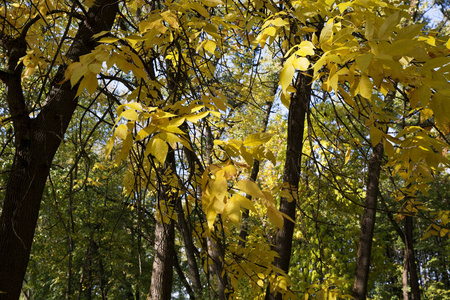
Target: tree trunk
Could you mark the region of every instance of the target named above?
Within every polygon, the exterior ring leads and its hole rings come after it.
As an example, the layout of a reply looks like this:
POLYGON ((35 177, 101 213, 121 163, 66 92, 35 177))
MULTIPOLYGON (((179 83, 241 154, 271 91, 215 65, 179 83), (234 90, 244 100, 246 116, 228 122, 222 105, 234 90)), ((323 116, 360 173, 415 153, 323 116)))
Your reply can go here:
POLYGON ((407 251, 405 248, 404 253, 404 261, 402 275, 402 286, 403 296, 403 300, 409 300, 408 285, 408 266, 407 251))
POLYGON ((155 227, 154 259, 152 273, 150 293, 148 300, 171 300, 171 295, 173 276, 173 261, 175 253, 174 250, 174 222, 171 220, 169 224, 162 222, 156 222, 155 227))
MULTIPOLYGON (((311 91, 312 71, 310 70, 307 74, 301 73, 298 76, 295 83, 296 92, 291 96, 288 121, 287 147, 283 178, 283 183, 293 196, 290 200, 281 196, 280 203, 280 211, 295 221, 296 207, 298 195, 298 188, 300 177, 304 127, 306 115, 309 108, 309 104, 311 96, 311 91)), ((282 229, 277 231, 275 249, 279 256, 275 260, 274 265, 282 270, 287 274, 289 270, 289 266, 291 254, 293 232, 295 224, 284 217, 284 224, 282 229)), ((268 287, 266 294, 266 299, 282 299, 281 293, 276 294, 270 293, 270 287, 268 287)))
MULTIPOLYGON (((165 174, 161 174, 158 191, 158 207, 161 217, 155 224, 154 253, 154 257, 150 290, 148 300, 171 300, 173 276, 174 257, 176 254, 174 248, 175 240, 174 221, 171 216, 164 216, 169 219, 165 222, 163 215, 168 210, 173 209, 177 195, 170 195, 171 186, 168 184, 170 180, 165 179, 165 174)), ((164 171, 171 170, 176 173, 175 164, 175 155, 173 150, 169 149, 164 169, 164 171)))
MULTIPOLYGON (((245 249, 246 239, 248 235, 248 231, 249 223, 248 225, 249 212, 248 208, 243 210, 241 222, 242 223, 239 235, 240 237, 239 246, 245 249)), ((271 110, 273 105, 273 101, 267 101, 265 108, 265 112, 263 120, 262 133, 266 132, 270 115, 271 110)), ((256 182, 260 168, 260 162, 255 159, 253 163, 250 179, 251 181, 256 182)), ((245 195, 250 201, 251 199, 251 195, 245 195)), ((274 94, 275 94, 278 86, 276 86, 274 90, 274 94)))
MULTIPOLYGON (((72 88, 70 83, 58 84, 63 80, 65 67, 60 67, 54 79, 52 88, 40 113, 35 119, 30 119, 21 85, 21 73, 24 68, 21 64, 17 65, 18 59, 24 55, 26 50, 25 37, 10 42, 8 72, 0 72, 0 78, 6 86, 6 95, 9 111, 12 117, 15 134, 15 153, 13 163, 7 184, 0 222, 0 291, 5 292, 0 294, 0 299, 15 300, 19 298, 22 284, 25 275, 38 216, 43 191, 53 158, 60 144, 77 105, 75 98, 77 87, 72 88)), ((74 60, 94 49, 96 42, 92 39, 93 35, 104 30, 110 30, 118 10, 118 3, 105 0, 97 0, 88 13, 86 20, 81 24, 71 47, 68 52, 67 57, 74 60)))
POLYGON ((184 213, 180 198, 180 201, 177 201, 176 208, 177 208, 178 220, 179 227, 182 234, 185 247, 186 256, 188 264, 188 269, 193 289, 195 296, 200 296, 201 292, 201 284, 199 270, 197 265, 197 261, 195 255, 196 250, 192 238, 192 231, 189 226, 184 217, 184 213))
POLYGON ((383 153, 383 144, 380 142, 374 147, 372 156, 369 161, 366 194, 364 209, 361 225, 360 238, 358 247, 355 276, 352 293, 356 300, 361 300, 366 299, 370 263, 371 249, 374 228, 376 215, 378 191, 379 180, 383 153))
POLYGON ((413 221, 412 216, 406 216, 405 219, 406 255, 407 254, 406 258, 410 277, 411 297, 412 300, 420 300, 420 288, 418 280, 418 275, 417 271, 415 255, 414 251, 413 234, 413 221))

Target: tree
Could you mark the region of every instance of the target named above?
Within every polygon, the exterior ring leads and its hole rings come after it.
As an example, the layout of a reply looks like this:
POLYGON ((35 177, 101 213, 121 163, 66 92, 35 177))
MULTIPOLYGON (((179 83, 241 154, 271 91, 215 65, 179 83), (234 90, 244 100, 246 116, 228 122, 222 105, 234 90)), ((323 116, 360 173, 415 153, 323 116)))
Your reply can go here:
MULTIPOLYGON (((1 17, 3 25, 1 38, 5 62, 0 78, 6 87, 6 100, 14 129, 14 142, 15 154, 8 181, 2 208, 0 235, 2 242, 0 249, 0 264, 2 268, 0 275, 0 290, 4 292, 0 297, 7 299, 18 299, 28 261, 43 191, 53 158, 76 107, 76 87, 72 87, 69 82, 62 84, 66 67, 59 59, 60 53, 55 53, 50 58, 54 66, 59 61, 57 70, 51 68, 47 77, 43 81, 42 92, 45 91, 46 100, 41 109, 40 99, 26 99, 22 88, 22 79, 24 64, 21 60, 27 53, 28 44, 32 37, 36 38, 37 31, 46 18, 60 12, 54 12, 46 7, 32 7, 28 17, 16 14, 22 5, 9 5, 3 8, 5 15, 1 17), (39 106, 38 111, 33 110, 35 105, 39 106), (47 87, 48 82, 52 85, 47 87)), ((98 1, 87 11, 83 8, 85 13, 70 48, 63 55, 68 59, 75 61, 93 49, 96 43, 92 39, 94 35, 104 30, 109 30, 114 22, 118 4, 112 4, 107 1, 98 1)), ((62 48, 71 28, 73 13, 67 12, 66 33, 54 32, 60 42, 54 46, 62 48)), ((40 46, 32 43, 33 48, 40 46)))

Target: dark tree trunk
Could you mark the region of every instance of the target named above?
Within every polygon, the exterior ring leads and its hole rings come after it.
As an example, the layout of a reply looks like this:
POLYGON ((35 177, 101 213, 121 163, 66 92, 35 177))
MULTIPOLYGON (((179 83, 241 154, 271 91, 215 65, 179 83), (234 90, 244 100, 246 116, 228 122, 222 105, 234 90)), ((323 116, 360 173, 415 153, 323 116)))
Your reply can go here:
MULTIPOLYGON (((280 201, 280 211, 288 216, 295 221, 296 208, 298 193, 298 187, 300 178, 304 128, 307 110, 309 109, 309 104, 311 96, 311 91, 312 71, 310 70, 307 74, 301 73, 298 76, 295 83, 296 92, 291 96, 289 109, 288 124, 287 147, 283 178, 283 183, 292 195, 291 199, 282 197, 280 201)), ((294 225, 290 220, 284 218, 284 224, 282 229, 277 232, 275 248, 279 256, 275 260, 274 265, 282 270, 287 274, 289 270, 289 266, 291 254, 294 225)), ((282 299, 281 293, 275 294, 270 293, 270 287, 267 288, 266 299, 282 299)))
POLYGON ((374 147, 372 156, 369 161, 366 194, 364 209, 361 225, 360 238, 358 247, 355 276, 352 293, 356 300, 361 300, 366 299, 370 262, 372 240, 376 216, 378 189, 383 151, 383 144, 380 142, 374 147))
MULTIPOLYGON (((242 214, 241 223, 242 221, 241 229, 239 234, 240 238, 239 242, 239 246, 244 248, 246 243, 246 239, 248 235, 248 229, 249 225, 248 222, 249 214, 249 210, 245 209, 242 214)), ((262 133, 266 132, 270 115, 271 110, 273 105, 273 101, 268 101, 266 104, 262 127, 262 133)), ((260 168, 260 162, 255 159, 253 163, 250 179, 251 181, 256 182, 260 168)), ((245 196, 250 200, 251 200, 250 194, 245 196)), ((275 94, 278 86, 276 86, 274 90, 274 94, 275 94)))
POLYGON ((201 292, 201 284, 199 270, 197 265, 197 261, 195 255, 196 251, 194 243, 192 239, 192 231, 184 217, 184 214, 182 206, 181 201, 177 201, 176 205, 178 216, 178 222, 180 230, 182 234, 185 247, 185 249, 188 265, 188 269, 190 277, 190 281, 192 282, 192 286, 195 296, 200 296, 201 292))
POLYGON ((405 216, 405 226, 406 254, 406 258, 410 277, 411 297, 412 300, 420 300, 420 288, 418 279, 418 275, 415 256, 413 238, 413 220, 412 216, 405 216))
MULTIPOLYGON (((69 82, 57 84, 63 80, 65 67, 60 67, 54 79, 54 83, 43 107, 36 119, 30 119, 28 111, 26 107, 21 84, 22 65, 17 66, 18 59, 25 54, 26 49, 25 36, 8 43, 9 68, 8 72, 0 71, 0 78, 6 86, 6 94, 9 111, 12 117, 15 134, 15 152, 13 164, 7 184, 0 222, 0 291, 5 292, 0 294, 0 299, 14 300, 19 299, 21 289, 27 266, 36 225, 43 191, 49 172, 52 160, 60 144, 77 105, 76 94, 77 87, 72 88, 69 82)), ((95 34, 111 28, 118 10, 118 2, 99 0, 89 11, 85 22, 81 23, 79 30, 67 55, 70 59, 75 60, 92 50, 96 44, 92 37, 95 34)))
POLYGON ((409 300, 408 285, 408 266, 407 251, 405 248, 404 253, 404 261, 402 275, 402 286, 403 296, 403 300, 409 300))

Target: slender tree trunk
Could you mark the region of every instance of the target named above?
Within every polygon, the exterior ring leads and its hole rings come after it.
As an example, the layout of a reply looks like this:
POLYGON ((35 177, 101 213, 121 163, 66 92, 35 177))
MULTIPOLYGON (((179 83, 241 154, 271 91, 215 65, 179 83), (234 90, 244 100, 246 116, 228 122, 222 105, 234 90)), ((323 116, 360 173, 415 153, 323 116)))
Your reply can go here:
POLYGON ((181 201, 177 201, 176 208, 177 206, 178 222, 183 238, 188 265, 188 269, 194 293, 196 296, 200 296, 201 292, 201 284, 199 270, 197 265, 197 261, 195 255, 196 250, 192 238, 192 232, 189 226, 184 217, 184 213, 182 207, 181 201))
MULTIPOLYGON (((208 250, 208 255, 211 259, 213 263, 208 266, 209 278, 210 282, 214 282, 214 276, 216 276, 217 294, 216 296, 212 289, 210 292, 210 297, 213 299, 217 298, 221 300, 227 299, 226 289, 228 285, 228 281, 227 276, 223 271, 223 253, 220 248, 222 242, 218 234, 223 228, 217 228, 215 233, 216 235, 215 240, 212 236, 206 238, 206 242, 208 250)), ((207 162, 210 166, 212 163, 212 158, 213 140, 214 140, 210 126, 206 126, 205 142, 207 162)))
MULTIPOLYGON (((304 128, 306 114, 309 109, 309 104, 311 96, 311 91, 312 71, 310 70, 307 74, 301 73, 298 76, 295 83, 296 92, 291 96, 289 109, 288 124, 287 147, 283 178, 283 183, 293 196, 289 199, 282 197, 280 201, 280 211, 295 221, 297 199, 298 197, 298 187, 300 178, 304 128)), ((284 224, 282 229, 277 231, 275 249, 280 257, 275 259, 274 265, 282 270, 287 274, 289 270, 289 266, 291 254, 294 223, 284 217, 284 224)), ((270 287, 268 287, 266 294, 266 299, 283 299, 280 293, 276 294, 270 293, 270 287)))
MULTIPOLYGON (((240 236, 239 245, 241 247, 245 247, 245 242, 248 235, 248 226, 249 210, 245 209, 242 214, 241 224, 242 223, 241 229, 239 235, 240 236)), ((273 101, 267 101, 265 108, 265 112, 263 120, 262 128, 261 132, 263 133, 266 132, 270 115, 271 110, 273 105, 273 101)), ((251 181, 256 182, 260 168, 260 162, 255 159, 253 163, 250 179, 251 181)), ((251 200, 250 194, 245 196, 250 200, 251 200)), ((274 94, 275 94, 278 86, 276 86, 274 90, 274 94)))
MULTIPOLYGON (((47 100, 37 118, 30 119, 22 89, 21 80, 22 64, 17 65, 19 58, 25 55, 26 47, 25 35, 9 43, 9 53, 8 72, 0 71, 0 78, 6 86, 6 96, 15 131, 15 151, 14 160, 7 184, 0 222, 0 292, 0 299, 15 300, 19 298, 22 284, 25 275, 38 216, 43 191, 53 158, 60 144, 77 105, 75 98, 77 87, 72 88, 70 83, 58 84, 63 80, 65 67, 61 67, 58 71, 47 100)), ((82 55, 86 54, 97 45, 91 36, 104 30, 110 30, 118 10, 118 2, 113 2, 106 0, 97 0, 89 11, 86 20, 80 24, 79 30, 67 55, 71 60, 77 60, 82 55)))
POLYGON ((420 288, 418 279, 418 275, 415 256, 413 238, 413 220, 412 216, 405 216, 405 233, 406 241, 407 261, 410 278, 411 296, 411 300, 420 300, 420 288))
POLYGON ((409 300, 408 286, 408 266, 407 251, 405 248, 404 253, 404 261, 402 275, 402 286, 403 296, 403 300, 409 300))
POLYGON ((366 194, 364 209, 361 225, 360 238, 358 247, 355 276, 352 293, 356 300, 361 300, 366 299, 370 262, 373 233, 375 222, 377 205, 378 189, 381 166, 383 151, 383 144, 380 142, 374 147, 372 156, 369 161, 366 194))

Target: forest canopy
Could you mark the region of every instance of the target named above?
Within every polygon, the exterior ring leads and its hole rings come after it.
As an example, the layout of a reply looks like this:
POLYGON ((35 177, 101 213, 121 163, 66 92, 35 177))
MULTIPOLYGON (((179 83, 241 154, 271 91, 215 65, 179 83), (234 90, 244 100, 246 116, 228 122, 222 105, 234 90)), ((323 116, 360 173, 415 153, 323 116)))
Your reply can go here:
POLYGON ((172 1, 52 0, 24 0, 0 2, 0 165, 0 299, 271 299, 448 299, 450 295, 450 191, 449 186, 450 108, 450 3, 446 1, 344 0, 290 1, 176 0, 172 1))

